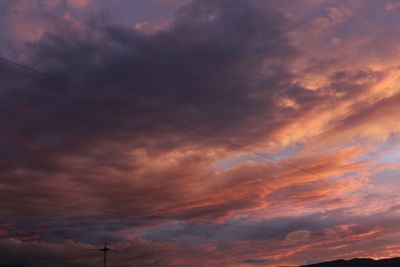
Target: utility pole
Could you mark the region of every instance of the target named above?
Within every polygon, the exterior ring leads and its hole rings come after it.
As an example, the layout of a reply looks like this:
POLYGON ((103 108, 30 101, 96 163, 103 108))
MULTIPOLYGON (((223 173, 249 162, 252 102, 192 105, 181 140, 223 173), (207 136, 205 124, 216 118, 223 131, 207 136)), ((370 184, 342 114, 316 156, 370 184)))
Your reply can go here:
POLYGON ((110 250, 107 246, 106 242, 104 245, 104 248, 98 249, 89 249, 87 250, 91 250, 102 251, 103 253, 103 267, 106 267, 107 254, 110 250))
POLYGON ((104 253, 104 265, 102 266, 106 267, 107 252, 109 251, 109 247, 108 249, 105 242, 104 248, 99 250, 102 250, 104 253))

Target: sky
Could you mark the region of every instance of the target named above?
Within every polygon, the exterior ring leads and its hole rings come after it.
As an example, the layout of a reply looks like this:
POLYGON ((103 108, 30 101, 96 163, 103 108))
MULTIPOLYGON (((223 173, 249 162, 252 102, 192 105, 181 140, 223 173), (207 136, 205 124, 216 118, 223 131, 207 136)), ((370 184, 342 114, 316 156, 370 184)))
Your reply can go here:
POLYGON ((400 252, 400 198, 398 194, 400 169, 400 83, 400 1, 393 0, 90 0, 0 0, 0 11, 0 262, 44 267, 57 266, 102 266, 102 253, 87 249, 101 248, 105 242, 119 253, 109 254, 108 265, 121 267, 144 266, 244 267, 299 265, 342 258, 369 257, 377 259, 398 256, 400 252))

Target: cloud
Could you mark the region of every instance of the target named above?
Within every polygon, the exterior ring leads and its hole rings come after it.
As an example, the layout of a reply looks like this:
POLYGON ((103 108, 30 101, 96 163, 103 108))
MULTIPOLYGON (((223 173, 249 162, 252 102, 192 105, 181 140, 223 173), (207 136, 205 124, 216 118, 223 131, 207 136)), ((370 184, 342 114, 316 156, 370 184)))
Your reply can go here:
MULTIPOLYGON (((1 67, 5 78, 2 82, 1 116, 2 122, 1 153, 9 156, 1 159, 0 166, 3 173, 1 193, 2 197, 42 203, 46 200, 56 204, 66 203, 70 206, 113 209, 124 206, 130 215, 140 219, 144 216, 162 215, 189 218, 201 217, 218 218, 251 208, 256 202, 252 189, 258 182, 251 181, 251 177, 244 180, 221 176, 213 165, 216 160, 237 152, 233 148, 125 108, 53 80, 26 73, 2 63, 1 67), (226 200, 221 199, 220 189, 231 184, 232 190, 226 200), (223 183, 212 188, 208 183, 214 176, 223 178, 223 183)), ((274 120, 276 89, 285 90, 291 78, 284 65, 297 55, 297 50, 290 43, 286 32, 291 25, 290 19, 278 11, 261 9, 245 0, 233 4, 228 1, 196 1, 177 12, 173 28, 151 34, 144 34, 120 25, 82 27, 67 15, 56 19, 54 26, 32 41, 28 64, 36 62, 39 69, 116 97, 150 111, 161 114, 235 142, 257 141, 263 139, 267 129, 277 128, 282 121, 274 120), (261 126, 254 114, 265 117, 266 124, 261 126)), ((61 238, 80 238, 81 232, 72 231, 72 225, 82 223, 81 213, 32 205, 28 208, 9 209, 4 215, 9 223, 39 232, 42 239, 57 241, 61 238), (51 230, 56 224, 59 232, 55 234, 51 230), (35 219, 24 220, 34 214, 35 219)), ((85 222, 89 225, 99 224, 91 230, 81 228, 89 241, 97 242, 102 229, 113 231, 126 226, 127 222, 123 220, 111 227, 106 214, 93 214, 94 218, 85 222)))
MULTIPOLYGON (((97 266, 103 261, 102 252, 92 250, 99 247, 88 244, 75 242, 68 240, 62 243, 51 243, 39 241, 34 241, 25 243, 15 240, 4 240, 0 242, 2 250, 2 262, 9 263, 23 263, 29 266, 97 266)), ((175 264, 176 261, 172 255, 176 253, 177 255, 182 256, 183 249, 169 243, 157 243, 144 240, 136 240, 135 242, 125 243, 117 243, 111 246, 111 249, 118 250, 118 254, 110 252, 108 256, 108 263, 119 266, 132 266, 132 261, 137 266, 180 266, 175 264)))
POLYGON ((90 4, 91 0, 67 0, 67 3, 71 5, 76 8, 82 8, 88 6, 90 4))
MULTIPOLYGON (((233 266, 243 264, 298 264, 306 252, 314 256, 319 248, 325 249, 322 257, 357 255, 357 251, 372 252, 368 239, 396 233, 398 229, 389 215, 396 209, 353 193, 369 187, 369 177, 391 167, 378 165, 369 152, 397 135, 398 68, 387 63, 364 65, 370 55, 360 58, 366 46, 381 47, 369 34, 348 37, 338 27, 358 20, 360 15, 352 4, 336 6, 330 1, 314 1, 306 7, 293 10, 294 3, 267 4, 260 1, 197 0, 178 9, 169 26, 146 32, 140 26, 124 25, 93 19, 86 23, 79 20, 79 9, 88 5, 89 1, 73 1, 76 10, 58 13, 57 7, 38 1, 17 1, 18 12, 9 16, 15 33, 24 43, 22 62, 39 70, 128 103, 145 112, 139 112, 101 97, 97 97, 59 80, 33 74, 1 62, 0 103, 0 153, 5 156, 0 159, 0 194, 4 204, 0 220, 0 246, 9 247, 8 260, 13 261, 24 245, 40 246, 48 257, 49 266, 65 261, 75 266, 97 264, 98 256, 81 256, 83 250, 106 240, 127 251, 119 258, 120 266, 136 261, 139 265, 160 266, 233 266), (220 137, 230 143, 243 145, 257 152, 276 154, 282 159, 270 161, 219 141, 220 137), (217 137, 209 138, 158 119, 148 113, 158 114, 217 137), (244 224, 242 228, 216 226, 215 223, 244 224), (235 160, 233 165, 222 169, 217 162, 235 160), (322 11, 310 18, 303 14, 315 9, 322 11), (264 227, 283 231, 259 231, 264 227), (64 255, 74 255, 72 264, 64 255), (340 239, 321 237, 331 235, 340 239), (316 25, 317 20, 326 26, 316 25)), ((44 258, 34 248, 21 258, 29 262, 41 262, 44 258)), ((381 253, 397 250, 382 242, 381 253)))

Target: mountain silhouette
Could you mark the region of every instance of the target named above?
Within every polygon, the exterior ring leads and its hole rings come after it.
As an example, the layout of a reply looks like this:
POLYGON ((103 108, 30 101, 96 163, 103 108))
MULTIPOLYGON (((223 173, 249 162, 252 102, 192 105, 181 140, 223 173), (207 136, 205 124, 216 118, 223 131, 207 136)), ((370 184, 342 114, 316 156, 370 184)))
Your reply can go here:
POLYGON ((318 263, 317 264, 303 265, 300 267, 379 267, 395 267, 393 266, 399 267, 400 265, 400 258, 396 256, 396 258, 387 259, 375 260, 368 258, 357 258, 349 260, 344 260, 342 259, 333 261, 318 263))

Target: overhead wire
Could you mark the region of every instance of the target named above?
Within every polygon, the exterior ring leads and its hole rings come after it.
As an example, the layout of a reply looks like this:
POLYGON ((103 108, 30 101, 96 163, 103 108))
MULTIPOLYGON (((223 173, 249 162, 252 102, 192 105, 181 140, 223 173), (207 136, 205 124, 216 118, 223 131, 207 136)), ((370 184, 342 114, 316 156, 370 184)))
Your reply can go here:
MULTIPOLYGON (((195 128, 188 125, 159 114, 146 110, 130 103, 108 95, 95 90, 90 89, 65 79, 39 70, 16 62, 0 56, 0 60, 8 64, 19 68, 27 72, 33 73, 40 76, 49 78, 50 79, 91 94, 107 99, 112 102, 119 104, 128 108, 168 123, 173 124, 184 129, 215 140, 230 146, 247 152, 271 161, 276 162, 291 168, 296 169, 308 174, 334 183, 335 181, 329 177, 321 175, 317 173, 290 163, 278 160, 271 156, 264 153, 261 153, 240 144, 234 143, 218 136, 195 128)), ((390 201, 396 205, 400 204, 392 199, 385 198, 374 193, 359 189, 354 191, 386 201, 390 201)))
MULTIPOLYGON (((19 63, 10 60, 0 56, 0 60, 9 65, 12 65, 27 72, 56 81, 69 86, 102 98, 108 99, 110 101, 126 107, 135 111, 171 124, 225 144, 232 147, 248 152, 265 159, 273 161, 316 177, 333 182, 330 178, 290 163, 278 160, 271 156, 251 149, 246 146, 235 143, 215 135, 195 128, 180 122, 147 110, 127 102, 100 92, 95 90, 90 89, 54 75, 41 71, 19 63)), ((179 220, 179 221, 226 226, 244 228, 259 230, 280 232, 289 234, 294 231, 281 230, 273 228, 261 227, 255 227, 251 226, 226 223, 215 223, 207 221, 203 221, 190 219, 185 221, 178 217, 174 218, 170 216, 150 216, 151 218, 156 219, 179 220)), ((0 199, 3 202, 9 202, 39 205, 58 208, 91 211, 111 212, 120 214, 122 212, 119 211, 104 209, 77 207, 65 205, 60 205, 37 203, 31 201, 27 201, 4 199, 0 199)), ((384 198, 376 194, 371 193, 364 190, 358 189, 353 192, 360 192, 368 196, 371 196, 385 201, 389 201, 398 205, 398 203, 390 199, 384 198)), ((320 233, 311 233, 311 235, 327 235, 320 233)))

